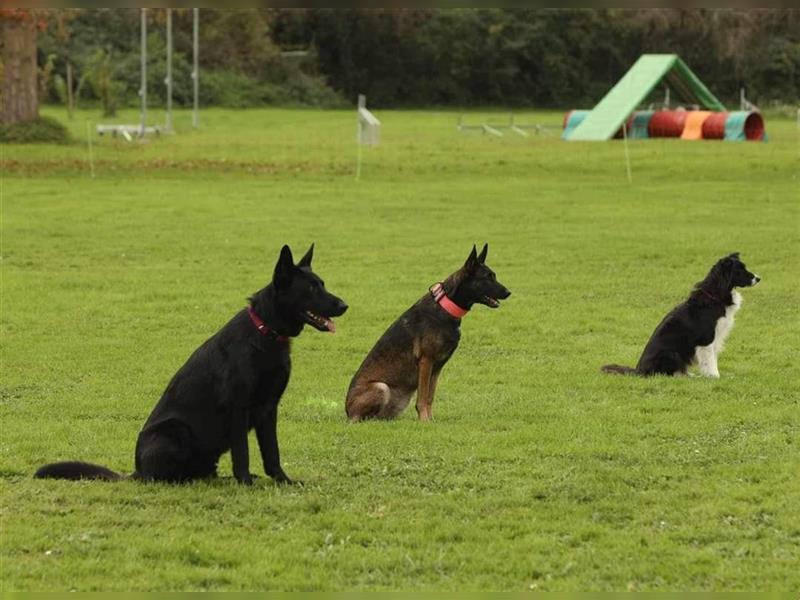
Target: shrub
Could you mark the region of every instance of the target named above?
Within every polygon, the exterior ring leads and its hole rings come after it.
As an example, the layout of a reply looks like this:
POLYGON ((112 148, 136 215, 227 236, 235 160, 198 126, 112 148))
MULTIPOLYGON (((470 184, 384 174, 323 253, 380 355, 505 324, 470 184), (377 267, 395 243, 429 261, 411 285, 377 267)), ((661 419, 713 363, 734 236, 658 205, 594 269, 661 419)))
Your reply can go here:
POLYGON ((223 71, 201 73, 200 98, 201 105, 207 105, 235 108, 261 107, 267 105, 297 105, 327 108, 344 106, 345 102, 342 96, 327 86, 321 77, 313 76, 300 72, 293 72, 281 82, 259 82, 245 75, 223 71))
POLYGON ((5 143, 52 143, 65 144, 71 142, 69 134, 65 126, 59 122, 49 117, 40 117, 36 120, 6 124, 0 124, 0 142, 5 143))

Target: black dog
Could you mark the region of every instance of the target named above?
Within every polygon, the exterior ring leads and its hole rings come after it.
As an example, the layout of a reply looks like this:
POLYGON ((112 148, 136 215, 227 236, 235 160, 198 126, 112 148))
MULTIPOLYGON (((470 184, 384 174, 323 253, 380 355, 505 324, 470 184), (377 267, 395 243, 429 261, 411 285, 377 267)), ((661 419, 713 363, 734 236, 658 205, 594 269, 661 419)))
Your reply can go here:
POLYGON ((405 409, 416 390, 417 394, 416 407, 420 420, 430 420, 432 404, 439 373, 459 344, 461 319, 476 302, 495 308, 499 306, 498 299, 508 298, 511 292, 496 280, 494 272, 484 263, 489 248, 486 244, 479 256, 474 246, 464 266, 442 282, 436 285, 392 324, 369 353, 351 381, 346 400, 346 412, 350 420, 357 421, 368 418, 392 419, 405 409))
MULTIPOLYGON (((323 281, 311 270, 313 246, 295 267, 290 247, 283 246, 270 284, 252 296, 249 308, 241 310, 224 327, 197 349, 172 379, 138 437, 135 456, 136 472, 131 476, 136 479, 170 482, 183 482, 216 475, 217 463, 222 454, 231 449, 234 478, 244 484, 253 483, 249 468, 248 431, 255 428, 265 473, 280 483, 292 483, 281 467, 276 429, 278 403, 288 383, 290 372, 290 337, 298 336, 306 323, 321 331, 334 331, 335 327, 329 317, 342 315, 348 307, 343 301, 325 290, 323 281)), ((37 471, 35 477, 115 479, 122 476, 104 467, 78 462, 48 464, 37 471)))
POLYGON ((696 361, 702 375, 719 378, 717 358, 734 323, 734 316, 741 304, 741 295, 732 288, 755 286, 761 278, 748 271, 739 258, 739 253, 733 253, 717 261, 704 280, 697 283, 686 301, 674 308, 659 324, 646 346, 636 368, 617 365, 605 365, 601 370, 608 373, 631 374, 648 376, 657 374, 672 375, 686 375, 689 366, 696 361))

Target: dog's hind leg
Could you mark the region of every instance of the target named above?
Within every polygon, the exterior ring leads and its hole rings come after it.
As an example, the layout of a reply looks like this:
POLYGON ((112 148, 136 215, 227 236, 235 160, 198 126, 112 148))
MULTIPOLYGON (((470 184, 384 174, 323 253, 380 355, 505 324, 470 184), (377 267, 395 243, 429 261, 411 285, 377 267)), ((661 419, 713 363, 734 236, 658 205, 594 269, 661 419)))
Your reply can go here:
POLYGON ((404 411, 408 405, 414 392, 413 390, 409 390, 397 388, 389 388, 390 394, 388 402, 383 406, 381 410, 375 417, 379 419, 394 419, 404 411))
POLYGON ((177 483, 216 475, 216 461, 193 448, 191 432, 186 425, 174 420, 164 422, 153 428, 142 432, 139 437, 136 450, 136 470, 133 477, 139 480, 177 483))
POLYGON ((364 387, 356 388, 347 398, 346 410, 348 418, 354 422, 373 417, 378 417, 389 404, 391 397, 391 391, 388 385, 383 382, 370 382, 364 387))

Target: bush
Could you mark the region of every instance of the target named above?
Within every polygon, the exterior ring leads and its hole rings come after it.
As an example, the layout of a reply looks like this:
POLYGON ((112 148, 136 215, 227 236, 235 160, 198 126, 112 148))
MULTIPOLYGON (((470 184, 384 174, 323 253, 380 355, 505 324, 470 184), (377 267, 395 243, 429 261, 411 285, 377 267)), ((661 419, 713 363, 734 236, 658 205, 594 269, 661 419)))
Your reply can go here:
POLYGON ((0 124, 0 142, 7 143, 52 143, 65 144, 72 141, 65 126, 59 122, 49 117, 40 117, 34 120, 9 124, 0 124))
POLYGON ((245 75, 227 71, 201 73, 200 96, 201 105, 235 108, 261 107, 265 105, 291 105, 314 106, 324 108, 342 107, 346 104, 342 96, 327 86, 322 78, 298 72, 292 73, 281 82, 260 82, 245 75))

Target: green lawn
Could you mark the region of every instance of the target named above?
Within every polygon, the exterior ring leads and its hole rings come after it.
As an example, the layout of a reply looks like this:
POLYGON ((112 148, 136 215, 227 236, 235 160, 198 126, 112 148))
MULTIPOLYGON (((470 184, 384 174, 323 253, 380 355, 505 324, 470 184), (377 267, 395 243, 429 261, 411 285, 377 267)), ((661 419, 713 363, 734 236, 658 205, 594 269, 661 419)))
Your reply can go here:
MULTIPOLYGON (((630 144, 633 183, 626 181, 623 143, 564 143, 555 128, 528 139, 457 133, 455 111, 376 111, 383 122, 382 146, 364 150, 362 179, 355 181, 354 111, 264 110, 242 112, 205 110, 200 131, 191 131, 188 111, 177 114, 177 135, 135 143, 94 138, 95 180, 89 176, 86 124, 96 113, 80 113, 70 126, 79 142, 69 146, 2 147, 2 385, 0 463, 2 494, 2 585, 4 590, 530 590, 797 590, 800 585, 800 446, 798 275, 800 252, 800 136, 793 121, 768 119, 769 144, 642 140, 630 144), (294 371, 278 419, 284 469, 306 487, 280 489, 262 477, 252 489, 233 484, 227 455, 218 481, 185 486, 32 480, 37 466, 58 459, 83 459, 131 473, 136 435, 170 377, 197 345, 216 331, 269 278, 283 242, 300 252, 316 241, 315 269, 351 307, 332 336, 308 330, 293 344, 294 371), (432 424, 417 423, 412 407, 397 422, 347 424, 343 400, 350 377, 384 328, 434 283, 461 265, 475 242, 490 242, 488 262, 514 294, 495 312, 480 306, 464 319, 461 346, 441 375, 432 424), (744 305, 720 362, 721 379, 621 378, 598 373, 604 362, 634 363, 653 328, 722 254, 737 250, 763 282, 743 292, 744 305)), ((526 113, 516 121, 559 126, 561 113, 526 113)), ((468 113, 468 122, 504 121, 505 113, 468 113)), ((252 470, 261 463, 251 435, 252 470)), ((132 110, 117 122, 137 122, 132 110)))

